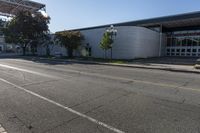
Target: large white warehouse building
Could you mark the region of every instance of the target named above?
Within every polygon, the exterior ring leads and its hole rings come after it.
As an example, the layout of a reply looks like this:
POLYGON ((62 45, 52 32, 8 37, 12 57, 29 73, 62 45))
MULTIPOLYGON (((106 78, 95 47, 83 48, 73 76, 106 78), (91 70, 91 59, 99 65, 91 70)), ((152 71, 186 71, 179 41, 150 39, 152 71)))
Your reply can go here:
MULTIPOLYGON (((117 35, 114 40, 112 51, 112 54, 113 58, 118 59, 124 59, 143 58, 159 56, 159 33, 143 27, 129 26, 118 26, 114 28, 118 29, 117 30, 117 35)), ((91 55, 92 57, 103 58, 104 56, 104 52, 100 47, 99 45, 103 35, 105 33, 106 29, 107 28, 99 28, 95 29, 81 30, 81 33, 84 35, 85 39, 84 43, 87 45, 89 44, 89 47, 91 47, 91 55)), ((111 50, 108 50, 107 54, 110 58, 111 50)))
MULTIPOLYGON (((181 56, 186 57, 190 56, 195 57, 200 56, 200 12, 192 12, 194 13, 189 13, 170 16, 156 18, 136 21, 121 23, 93 27, 78 29, 74 29, 80 31, 84 35, 85 39, 82 44, 84 46, 76 52, 76 55, 82 55, 82 51, 84 48, 88 50, 89 46, 89 52, 91 57, 102 58, 104 57, 104 51, 100 48, 99 44, 101 40, 103 35, 110 26, 110 25, 114 25, 114 27, 117 31, 117 35, 114 41, 112 52, 113 58, 118 59, 126 59, 143 58, 163 56, 181 56)), ((53 49, 52 53, 54 53, 61 50, 62 48, 53 49)), ((62 50, 63 54, 65 55, 67 51, 62 50)), ((107 51, 109 55, 112 51, 107 51)))

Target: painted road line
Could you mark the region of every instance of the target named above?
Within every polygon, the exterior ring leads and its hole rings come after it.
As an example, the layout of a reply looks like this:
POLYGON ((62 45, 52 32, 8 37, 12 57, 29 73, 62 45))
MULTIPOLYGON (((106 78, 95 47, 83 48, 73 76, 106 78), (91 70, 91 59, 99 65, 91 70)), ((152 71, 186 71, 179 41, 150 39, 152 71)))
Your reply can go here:
MULTIPOLYGON (((30 70, 16 67, 8 65, 0 64, 0 67, 11 69, 23 72, 27 72, 28 73, 37 75, 49 78, 52 78, 57 80, 58 79, 63 79, 57 76, 53 76, 48 74, 43 73, 30 70)), ((70 79, 66 79, 64 80, 70 81, 70 79)), ((68 76, 68 77, 72 78, 69 76, 68 76)))
POLYGON ((7 133, 5 129, 1 126, 1 123, 0 125, 0 133, 7 133))
MULTIPOLYGON (((96 73, 84 72, 75 70, 67 69, 60 69, 60 68, 58 69, 66 72, 69 72, 76 73, 88 76, 93 76, 103 78, 114 80, 118 80, 130 82, 141 83, 151 85, 159 86, 164 87, 168 87, 172 89, 176 88, 179 89, 187 90, 191 91, 195 91, 200 92, 200 89, 186 87, 173 85, 161 83, 156 83, 148 81, 138 80, 131 79, 129 78, 117 77, 109 75, 107 75, 96 73)), ((45 74, 41 74, 41 73, 30 70, 20 68, 7 65, 0 64, 0 67, 3 67, 12 69, 20 71, 27 72, 34 74, 41 75, 47 75, 45 74)), ((61 79, 66 80, 66 79, 61 78, 49 75, 47 76, 52 77, 59 79, 57 78, 61 79)), ((59 70, 57 69, 56 69, 54 70, 59 70)))
POLYGON ((20 68, 12 66, 1 64, 0 63, 0 67, 9 68, 7 69, 12 69, 25 72, 37 75, 51 78, 55 78, 55 76, 48 75, 43 73, 37 72, 30 70, 20 68))
POLYGON ((97 120, 91 117, 86 115, 74 110, 73 109, 63 105, 52 100, 40 95, 36 93, 26 89, 20 86, 14 84, 4 79, 0 78, 0 82, 1 81, 13 86, 14 87, 26 92, 27 93, 39 98, 45 101, 55 105, 68 111, 79 116, 88 120, 98 125, 108 129, 111 131, 112 131, 116 133, 125 133, 125 132, 111 126, 107 124, 97 120))

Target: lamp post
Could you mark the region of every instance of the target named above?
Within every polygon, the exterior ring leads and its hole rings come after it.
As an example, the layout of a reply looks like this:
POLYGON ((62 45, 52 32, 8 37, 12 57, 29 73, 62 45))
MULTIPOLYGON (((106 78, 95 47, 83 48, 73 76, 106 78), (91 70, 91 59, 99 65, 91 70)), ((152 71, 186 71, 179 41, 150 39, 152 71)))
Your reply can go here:
MULTIPOLYGON (((117 29, 112 25, 105 31, 110 34, 111 39, 113 42, 114 37, 118 36, 117 35, 117 29)), ((113 54, 112 47, 113 47, 111 43, 111 61, 112 59, 112 52, 113 54)))

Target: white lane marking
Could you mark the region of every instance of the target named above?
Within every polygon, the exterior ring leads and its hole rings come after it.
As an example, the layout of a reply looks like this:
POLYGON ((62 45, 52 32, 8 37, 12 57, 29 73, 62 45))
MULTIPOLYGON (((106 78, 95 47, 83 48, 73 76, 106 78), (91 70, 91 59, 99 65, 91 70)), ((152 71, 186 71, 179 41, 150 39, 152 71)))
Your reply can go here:
MULTIPOLYGON (((121 77, 117 77, 109 75, 107 75, 96 73, 85 72, 74 70, 69 69, 65 69, 59 68, 60 69, 56 69, 54 70, 59 70, 69 72, 76 73, 88 76, 94 76, 98 77, 105 78, 113 80, 117 80, 128 81, 138 83, 140 83, 152 85, 166 87, 170 87, 170 89, 175 89, 173 88, 181 89, 185 90, 194 91, 200 92, 200 89, 186 87, 173 85, 161 83, 154 83, 154 82, 138 80, 126 78, 121 77)), ((26 72, 39 75, 43 76, 47 76, 53 78, 61 79, 65 80, 67 79, 60 78, 58 77, 45 74, 41 74, 41 73, 25 69, 20 68, 7 65, 0 64, 0 67, 3 67, 13 69, 20 71, 26 72)))
POLYGON ((55 76, 53 76, 42 73, 29 70, 16 67, 2 64, 0 64, 0 67, 2 67, 16 70, 29 73, 37 75, 51 78, 55 78, 55 76))
POLYGON ((37 97, 43 100, 53 104, 66 110, 77 115, 90 121, 96 124, 104 127, 116 133, 125 133, 125 132, 111 126, 95 119, 91 117, 86 115, 74 110, 73 109, 63 105, 47 98, 36 93, 26 89, 20 86, 14 84, 4 79, 0 78, 1 81, 13 86, 14 86, 14 87, 26 92, 27 93, 37 97))

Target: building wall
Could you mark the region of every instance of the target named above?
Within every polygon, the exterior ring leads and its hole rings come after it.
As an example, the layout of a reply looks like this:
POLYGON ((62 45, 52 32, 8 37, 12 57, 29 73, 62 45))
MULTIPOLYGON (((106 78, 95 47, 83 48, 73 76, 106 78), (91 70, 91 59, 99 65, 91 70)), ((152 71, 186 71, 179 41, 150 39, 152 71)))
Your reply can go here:
MULTIPOLYGON (((158 32, 145 28, 141 27, 127 26, 121 26, 119 27, 114 27, 116 28, 118 32, 116 38, 114 39, 113 50, 113 58, 116 59, 127 59, 142 58, 155 57, 159 56, 160 38, 160 36, 158 32)), ((82 43, 83 46, 81 47, 76 51, 74 51, 74 55, 76 56, 83 55, 84 47, 85 46, 89 45, 92 49, 92 53, 91 57, 100 58, 104 58, 105 56, 104 52, 100 47, 100 42, 106 30, 106 28, 96 28, 98 29, 83 30, 80 32, 84 35, 85 39, 82 43)), ((54 45, 56 46, 50 47, 51 53, 51 55, 59 54, 59 53, 64 56, 67 56, 67 52, 65 48, 58 45, 54 45)), ((38 50, 38 54, 41 55, 45 55, 47 50, 43 47, 39 47, 38 50)), ((109 58, 112 51, 108 50, 107 53, 107 58, 109 58)))
MULTIPOLYGON (((118 59, 126 59, 143 58, 154 57, 159 56, 159 47, 160 43, 159 38, 159 33, 146 28, 141 27, 127 26, 126 26, 115 27, 118 31, 117 35, 114 41, 113 48, 113 58, 118 59)), ((106 30, 105 28, 98 28, 100 29, 96 29, 84 30, 80 32, 85 36, 85 40, 84 42, 85 44, 89 43, 89 44, 92 48, 92 57, 103 58, 104 56, 104 52, 99 46, 99 44, 102 38, 103 34, 106 30)), ((108 51, 108 56, 110 56, 110 51, 108 51)))

